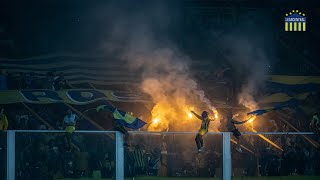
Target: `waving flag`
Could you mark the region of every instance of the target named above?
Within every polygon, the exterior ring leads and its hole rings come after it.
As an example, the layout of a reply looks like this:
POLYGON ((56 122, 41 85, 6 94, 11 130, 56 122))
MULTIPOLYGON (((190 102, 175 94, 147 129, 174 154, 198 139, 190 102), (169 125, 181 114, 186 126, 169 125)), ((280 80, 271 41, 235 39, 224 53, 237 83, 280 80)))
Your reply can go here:
POLYGON ((117 109, 117 108, 107 105, 100 105, 95 108, 97 112, 104 110, 112 111, 114 119, 117 120, 118 123, 128 128, 134 129, 138 129, 143 127, 147 123, 138 118, 135 117, 128 113, 117 109))
POLYGON ((277 110, 281 110, 282 108, 289 107, 294 107, 299 105, 299 101, 294 100, 296 99, 292 99, 290 100, 285 103, 276 105, 276 106, 269 108, 264 109, 260 109, 247 113, 247 115, 252 115, 257 116, 262 115, 268 112, 277 110))
POLYGON ((260 109, 247 113, 247 115, 252 115, 257 116, 262 115, 270 111, 274 110, 274 108, 271 108, 267 109, 260 109))

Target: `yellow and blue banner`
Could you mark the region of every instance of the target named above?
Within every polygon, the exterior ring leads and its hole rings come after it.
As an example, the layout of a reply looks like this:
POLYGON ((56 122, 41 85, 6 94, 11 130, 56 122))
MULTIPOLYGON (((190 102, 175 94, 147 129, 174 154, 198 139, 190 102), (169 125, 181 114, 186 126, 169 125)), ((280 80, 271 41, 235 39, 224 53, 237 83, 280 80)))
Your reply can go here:
POLYGON ((44 89, 30 89, 26 90, 4 90, 0 91, 0 104, 24 103, 43 104, 60 103, 62 102, 70 104, 80 105, 89 104, 101 100, 106 100, 120 102, 147 102, 151 101, 144 96, 122 91, 101 90, 91 89, 71 89, 67 90, 55 91, 44 89))
POLYGON ((147 123, 138 118, 137 118, 133 116, 127 112, 123 111, 111 106, 107 105, 100 105, 95 108, 97 112, 104 110, 107 110, 113 113, 113 116, 116 121, 120 124, 128 128, 134 129, 138 129, 143 127, 147 123))
POLYGON ((264 96, 259 99, 258 103, 260 107, 269 107, 260 109, 247 113, 249 115, 254 115, 258 116, 274 110, 279 110, 286 107, 293 108, 297 107, 303 103, 303 101, 307 99, 311 94, 320 92, 320 76, 289 76, 277 75, 268 76, 269 78, 264 89, 264 96))
POLYGON ((268 112, 273 111, 280 110, 286 107, 295 107, 301 104, 300 103, 299 101, 294 99, 291 99, 286 102, 281 103, 277 103, 272 107, 270 108, 260 109, 247 113, 247 115, 251 115, 258 116, 262 115, 268 112))

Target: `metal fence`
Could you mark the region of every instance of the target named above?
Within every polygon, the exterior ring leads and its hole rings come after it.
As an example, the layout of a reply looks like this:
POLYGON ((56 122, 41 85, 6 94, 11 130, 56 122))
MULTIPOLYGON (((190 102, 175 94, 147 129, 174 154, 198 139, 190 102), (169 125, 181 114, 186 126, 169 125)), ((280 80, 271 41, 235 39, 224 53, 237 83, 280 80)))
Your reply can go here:
MULTIPOLYGON (((54 133, 58 134, 63 133, 65 134, 65 131, 59 131, 37 130, 10 130, 6 132, 6 144, 7 152, 6 156, 7 161, 6 166, 6 174, 7 180, 15 180, 16 176, 16 140, 17 134, 22 133, 30 133, 34 134, 39 133, 54 133)), ((115 177, 116 179, 123 180, 124 178, 124 139, 123 135, 119 132, 113 131, 76 131, 73 133, 88 134, 113 134, 114 139, 115 143, 115 163, 116 161, 115 170, 116 168, 115 177)), ((231 132, 209 132, 208 135, 218 135, 222 136, 222 172, 222 176, 224 180, 231 180, 231 173, 232 169, 231 158, 231 132)), ((161 135, 195 135, 197 132, 154 132, 134 131, 128 132, 133 135, 136 134, 150 135, 151 136, 156 134, 161 135)), ((252 135, 262 134, 279 135, 311 135, 314 133, 308 132, 243 132, 243 134, 252 135)))

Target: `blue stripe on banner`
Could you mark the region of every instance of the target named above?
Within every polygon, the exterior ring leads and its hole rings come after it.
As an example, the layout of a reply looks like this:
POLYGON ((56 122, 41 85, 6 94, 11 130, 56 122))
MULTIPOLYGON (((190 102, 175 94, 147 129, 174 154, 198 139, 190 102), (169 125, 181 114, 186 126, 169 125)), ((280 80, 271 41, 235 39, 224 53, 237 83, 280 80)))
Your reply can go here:
POLYGON ((147 123, 137 118, 136 119, 133 123, 129 124, 123 120, 121 119, 117 120, 118 123, 128 128, 135 129, 137 129, 142 128, 146 123, 147 125, 147 123))
POLYGON ((265 89, 267 93, 273 94, 276 93, 285 93, 291 96, 302 93, 307 92, 319 91, 320 89, 320 84, 315 84, 311 83, 307 84, 286 84, 271 82, 267 82, 266 89, 265 89))
POLYGON ((92 81, 86 80, 82 80, 80 81, 72 81, 73 86, 74 85, 79 84, 85 84, 90 83, 95 85, 112 86, 117 85, 121 86, 126 85, 132 86, 130 85, 136 86, 140 85, 135 82, 134 82, 124 81, 126 82, 120 81, 100 81, 90 80, 92 81))
POLYGON ((264 108, 277 107, 275 108, 280 107, 288 107, 293 108, 299 106, 301 103, 302 105, 303 100, 300 100, 293 98, 285 102, 277 102, 265 103, 259 104, 260 107, 264 107, 262 109, 264 108))

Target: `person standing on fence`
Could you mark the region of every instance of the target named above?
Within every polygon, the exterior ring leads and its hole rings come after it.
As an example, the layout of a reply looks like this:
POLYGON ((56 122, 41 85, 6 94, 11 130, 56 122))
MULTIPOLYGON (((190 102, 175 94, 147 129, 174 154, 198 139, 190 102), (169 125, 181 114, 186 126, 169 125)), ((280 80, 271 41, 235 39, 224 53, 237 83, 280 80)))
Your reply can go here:
POLYGON ((65 131, 69 133, 73 133, 75 131, 77 118, 76 114, 74 114, 70 109, 67 111, 67 115, 64 118, 63 125, 65 129, 65 131))
POLYGON ((195 140, 197 147, 198 152, 201 152, 203 149, 203 135, 205 135, 208 131, 209 126, 211 119, 209 117, 209 113, 207 111, 203 111, 201 115, 201 116, 196 113, 193 111, 190 112, 193 113, 196 117, 202 121, 201 126, 196 136, 195 140))
POLYGON ((244 121, 237 121, 233 119, 233 116, 231 112, 229 114, 228 112, 227 119, 227 127, 228 131, 232 132, 235 137, 236 137, 237 141, 237 145, 236 150, 241 153, 242 153, 241 145, 240 142, 240 138, 241 134, 237 128, 236 128, 235 124, 239 125, 242 124, 246 123, 249 119, 244 121))
POLYGON ((63 125, 64 128, 67 133, 66 138, 67 142, 67 146, 70 147, 72 147, 71 139, 72 137, 72 133, 75 131, 76 127, 77 116, 69 109, 67 112, 67 114, 64 118, 63 125))

